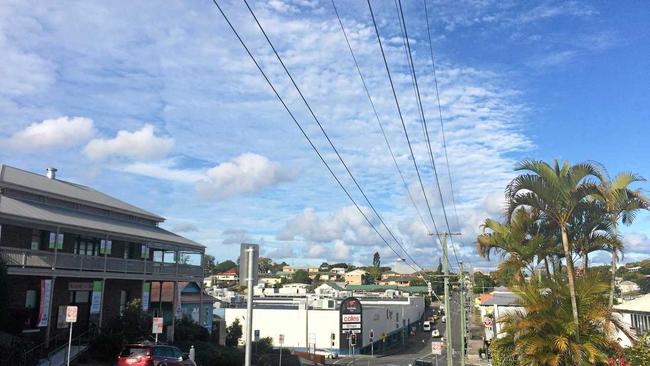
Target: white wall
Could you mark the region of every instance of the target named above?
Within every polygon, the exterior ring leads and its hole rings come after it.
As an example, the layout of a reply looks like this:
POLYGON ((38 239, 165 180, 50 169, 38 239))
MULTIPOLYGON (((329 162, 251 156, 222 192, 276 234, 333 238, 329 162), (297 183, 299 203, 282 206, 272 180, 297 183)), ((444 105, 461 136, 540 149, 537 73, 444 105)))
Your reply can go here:
MULTIPOLYGON (((303 309, 254 309, 253 320, 253 330, 260 330, 260 338, 272 337, 274 346, 279 347, 279 334, 284 334, 284 347, 293 348, 306 348, 306 343, 309 339, 310 332, 315 338, 316 348, 330 349, 330 334, 335 332, 336 340, 334 349, 338 348, 339 320, 339 310, 311 310, 307 311, 303 309), (305 326, 308 319, 308 328, 305 326)), ((239 318, 244 335, 246 331, 246 323, 245 319, 246 309, 227 308, 225 312, 226 323, 229 327, 235 319, 239 318)))
POLYGON ((363 298, 359 297, 362 304, 363 313, 362 317, 363 327, 362 347, 370 345, 369 334, 371 328, 374 332, 374 341, 380 340, 383 332, 387 335, 403 327, 404 324, 403 319, 412 323, 420 320, 424 312, 424 299, 420 297, 413 297, 400 301, 368 301, 364 302, 363 298))

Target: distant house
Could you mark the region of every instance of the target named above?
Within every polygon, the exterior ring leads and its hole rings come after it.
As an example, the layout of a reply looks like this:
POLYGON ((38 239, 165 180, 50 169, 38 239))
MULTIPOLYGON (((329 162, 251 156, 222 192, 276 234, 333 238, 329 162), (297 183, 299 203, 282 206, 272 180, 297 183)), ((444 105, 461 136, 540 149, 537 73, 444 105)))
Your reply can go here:
POLYGON ((273 286, 281 283, 281 277, 260 277, 258 280, 258 282, 267 286, 273 286))
POLYGON ((340 292, 344 290, 343 288, 332 282, 328 282, 322 284, 314 290, 315 294, 321 296, 327 296, 336 298, 340 292))
MULTIPOLYGON (((613 306, 615 312, 620 315, 620 318, 630 333, 639 336, 647 332, 650 332, 650 294, 646 294, 635 299, 613 306)), ((619 330, 618 339, 620 344, 624 347, 629 347, 632 343, 629 337, 619 330)))
POLYGON ((394 276, 392 277, 388 277, 377 282, 380 285, 392 286, 403 287, 410 286, 410 281, 414 279, 418 279, 415 277, 408 277, 394 276))
POLYGON ((366 283, 367 273, 365 270, 359 269, 357 269, 352 271, 345 273, 344 278, 345 278, 345 282, 350 285, 362 285, 366 283))
POLYGON ((620 290, 622 295, 638 292, 640 289, 639 285, 634 282, 630 281, 622 281, 618 286, 620 290))
POLYGON ((341 275, 345 275, 346 271, 346 269, 342 267, 334 267, 329 270, 330 273, 335 274, 341 275))
POLYGON ((515 294, 505 288, 497 288, 488 296, 482 295, 483 300, 479 305, 481 317, 485 328, 485 339, 489 340, 495 337, 500 338, 506 335, 502 330, 503 324, 499 322, 499 319, 506 315, 514 312, 518 310, 523 310, 525 309, 518 304, 519 297, 515 294))
POLYGON ((238 272, 237 268, 232 268, 224 272, 218 273, 217 273, 212 277, 218 281, 238 281, 238 272))

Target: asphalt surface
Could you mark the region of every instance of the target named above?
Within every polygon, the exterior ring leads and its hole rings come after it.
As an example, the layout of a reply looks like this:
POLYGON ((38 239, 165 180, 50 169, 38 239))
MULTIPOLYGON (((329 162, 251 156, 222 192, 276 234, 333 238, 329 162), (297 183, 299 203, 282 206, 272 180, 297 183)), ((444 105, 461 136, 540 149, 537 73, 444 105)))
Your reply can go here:
MULTIPOLYGON (((431 345, 432 341, 442 341, 441 338, 432 339, 431 332, 426 332, 419 328, 415 336, 409 338, 407 343, 403 349, 394 351, 390 354, 372 357, 364 355, 358 355, 354 357, 345 357, 332 361, 331 364, 340 365, 353 365, 368 366, 372 365, 381 366, 414 366, 416 360, 426 360, 432 362, 433 366, 447 366, 447 350, 443 348, 443 354, 438 356, 431 354, 431 345)), ((460 315, 460 294, 454 290, 450 299, 450 309, 446 312, 447 321, 451 320, 452 330, 452 346, 455 351, 452 357, 453 365, 460 365, 460 336, 461 332, 460 315)), ((441 335, 445 335, 445 324, 438 320, 435 325, 441 335)))

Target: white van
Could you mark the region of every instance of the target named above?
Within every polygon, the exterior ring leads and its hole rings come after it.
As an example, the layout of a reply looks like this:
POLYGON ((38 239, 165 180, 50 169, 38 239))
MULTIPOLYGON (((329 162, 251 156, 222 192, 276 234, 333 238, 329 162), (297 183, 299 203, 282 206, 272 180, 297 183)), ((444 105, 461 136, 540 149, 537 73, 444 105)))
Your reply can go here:
POLYGON ((429 331, 431 330, 431 326, 430 321, 424 321, 423 324, 423 330, 425 331, 429 331))

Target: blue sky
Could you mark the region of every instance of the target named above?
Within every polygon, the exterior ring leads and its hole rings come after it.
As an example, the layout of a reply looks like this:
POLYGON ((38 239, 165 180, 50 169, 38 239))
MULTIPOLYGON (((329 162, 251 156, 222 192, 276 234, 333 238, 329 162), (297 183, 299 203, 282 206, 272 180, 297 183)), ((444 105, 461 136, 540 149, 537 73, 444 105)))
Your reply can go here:
MULTIPOLYGON (((63 2, 34 4, 8 0, 0 11, 0 133, 2 162, 37 172, 56 165, 60 178, 86 184, 169 218, 163 226, 204 244, 217 259, 236 258, 240 241, 262 242, 263 254, 297 264, 344 261, 366 264, 377 249, 388 264, 396 259, 341 192, 269 89, 211 2, 63 2)), ((513 177, 512 166, 523 158, 601 161, 611 173, 633 171, 650 178, 646 125, 650 119, 650 6, 644 3, 464 1, 427 1, 437 63, 443 115, 459 217, 449 220, 453 230, 461 230, 464 236, 457 241, 459 257, 479 268, 495 265, 476 257, 473 241, 484 218, 499 216, 504 186, 513 177)), ((422 267, 437 263, 439 251, 416 212, 390 158, 329 1, 273 0, 251 4, 334 142, 388 225, 422 267)), ((425 210, 365 2, 336 1, 388 137, 418 209, 425 210)), ((441 204, 436 195, 405 56, 395 5, 392 1, 374 1, 375 12, 402 108, 438 225, 443 223, 441 204)), ((422 1, 407 1, 404 11, 446 205, 450 206, 451 196, 444 160, 422 1)), ((240 1, 220 1, 307 131, 342 178, 344 173, 244 7, 240 1)), ((626 230, 627 261, 650 255, 650 215, 642 215, 626 230)), ((342 179, 352 190, 351 180, 342 179)))

